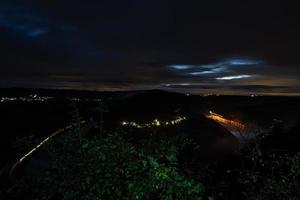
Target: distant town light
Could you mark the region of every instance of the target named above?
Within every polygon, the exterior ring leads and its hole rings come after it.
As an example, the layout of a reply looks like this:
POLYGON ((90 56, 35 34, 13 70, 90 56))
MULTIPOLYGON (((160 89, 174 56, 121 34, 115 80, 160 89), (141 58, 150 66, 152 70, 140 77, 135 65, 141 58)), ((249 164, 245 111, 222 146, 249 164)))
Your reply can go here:
POLYGON ((186 118, 186 117, 177 116, 174 120, 168 121, 161 121, 157 119, 155 119, 150 123, 146 123, 142 124, 135 122, 127 122, 125 121, 121 122, 121 125, 124 126, 129 126, 137 128, 147 128, 163 126, 168 126, 178 124, 187 119, 186 118))
POLYGON ((127 125, 129 123, 124 121, 123 120, 122 125, 127 125))
POLYGON ((155 118, 154 122, 156 126, 160 126, 160 121, 156 119, 155 118))

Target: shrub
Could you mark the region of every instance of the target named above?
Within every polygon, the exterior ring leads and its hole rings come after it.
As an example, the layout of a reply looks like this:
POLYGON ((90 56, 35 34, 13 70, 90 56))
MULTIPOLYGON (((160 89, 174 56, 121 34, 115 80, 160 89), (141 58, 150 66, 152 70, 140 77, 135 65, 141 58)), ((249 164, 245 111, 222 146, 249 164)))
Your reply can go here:
POLYGON ((103 138, 94 137, 89 139, 83 139, 81 145, 72 134, 67 134, 54 143, 50 144, 48 150, 52 158, 50 167, 45 173, 43 177, 36 178, 27 176, 22 179, 18 185, 18 194, 26 195, 31 198, 50 200, 51 199, 62 199, 66 200, 73 199, 161 199, 169 200, 174 199, 201 199, 203 188, 201 184, 198 184, 178 173, 175 147, 166 148, 165 146, 151 153, 149 144, 142 147, 137 147, 132 145, 116 134, 108 135, 103 138))

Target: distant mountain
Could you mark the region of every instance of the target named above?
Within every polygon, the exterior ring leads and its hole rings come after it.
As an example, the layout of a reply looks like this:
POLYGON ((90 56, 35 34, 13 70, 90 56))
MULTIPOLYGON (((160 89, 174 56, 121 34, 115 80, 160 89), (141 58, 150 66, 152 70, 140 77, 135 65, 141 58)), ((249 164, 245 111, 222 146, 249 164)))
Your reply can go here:
POLYGON ((121 91, 95 91, 83 90, 61 89, 54 89, 34 88, 0 88, 0 97, 21 97, 28 96, 34 94, 41 96, 63 97, 67 97, 71 98, 73 97, 88 98, 103 98, 114 97, 122 99, 125 99, 130 98, 134 96, 141 96, 139 97, 146 96, 144 97, 151 96, 155 96, 159 97, 160 96, 164 97, 168 96, 173 95, 174 97, 179 95, 179 93, 167 92, 168 91, 158 90, 143 90, 121 91))

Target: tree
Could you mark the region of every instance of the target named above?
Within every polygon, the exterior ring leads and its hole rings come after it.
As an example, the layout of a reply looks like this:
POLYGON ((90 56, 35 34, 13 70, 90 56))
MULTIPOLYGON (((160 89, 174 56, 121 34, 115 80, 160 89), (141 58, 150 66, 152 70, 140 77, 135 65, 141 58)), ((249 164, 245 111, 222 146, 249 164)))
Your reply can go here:
POLYGON ((102 138, 95 137, 88 139, 83 139, 83 143, 79 145, 71 134, 65 135, 56 142, 51 144, 48 149, 53 160, 51 165, 43 177, 25 177, 19 182, 18 187, 19 191, 16 194, 24 196, 24 193, 33 198, 49 200, 56 199, 72 200, 75 199, 103 199, 107 200, 124 199, 162 199, 166 200, 175 199, 201 199, 203 191, 202 185, 191 180, 180 174, 177 167, 177 152, 174 144, 163 141, 156 141, 155 145, 160 147, 154 152, 148 148, 152 145, 137 147, 127 142, 116 133, 109 134, 102 138))
POLYGON ((108 108, 106 104, 106 103, 101 100, 97 108, 95 109, 100 112, 100 120, 99 127, 100 135, 104 134, 103 133, 103 122, 104 124, 103 117, 103 113, 108 112, 108 108))

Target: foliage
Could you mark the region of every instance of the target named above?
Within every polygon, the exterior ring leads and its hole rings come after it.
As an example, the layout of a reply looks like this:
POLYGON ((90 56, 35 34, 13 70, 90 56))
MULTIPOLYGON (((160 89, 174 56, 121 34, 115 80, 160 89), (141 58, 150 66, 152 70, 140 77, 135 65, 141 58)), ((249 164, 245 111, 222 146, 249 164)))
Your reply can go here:
POLYGON ((57 142, 50 145, 48 149, 53 159, 50 167, 43 177, 37 178, 27 176, 19 182, 19 190, 18 194, 23 194, 29 191, 33 191, 27 195, 37 199, 108 199, 163 199, 167 200, 176 199, 201 199, 203 188, 201 184, 198 184, 178 173, 176 154, 176 148, 170 144, 167 146, 157 145, 163 148, 153 151, 149 151, 150 143, 144 146, 137 147, 127 142, 117 134, 112 134, 100 139, 97 136, 89 139, 83 139, 81 144, 76 141, 72 134, 67 134, 57 142))
POLYGON ((259 150, 260 153, 254 152, 250 155, 252 163, 251 170, 243 169, 239 170, 241 176, 240 177, 239 181, 244 187, 244 195, 245 199, 251 199, 270 200, 275 199, 290 200, 299 199, 300 195, 300 153, 293 155, 288 153, 276 152, 262 152, 259 150))
MULTIPOLYGON (((233 158, 216 159, 208 164, 208 168, 212 170, 211 174, 203 180, 201 180, 206 189, 206 193, 216 199, 231 199, 260 200, 271 200, 275 199, 286 200, 296 200, 300 199, 300 153, 294 153, 291 151, 281 149, 267 148, 262 141, 265 138, 258 137, 243 148, 239 155, 233 158)), ((201 171, 198 173, 205 174, 209 170, 201 171)))
POLYGON ((292 156, 286 156, 280 160, 278 167, 275 173, 271 176, 264 177, 263 182, 263 186, 256 195, 256 199, 266 200, 277 199, 287 200, 294 199, 300 199, 300 152, 296 155, 292 156))
POLYGON ((79 139, 80 144, 82 142, 81 139, 82 139, 81 132, 81 128, 80 121, 81 123, 81 118, 78 107, 77 106, 75 102, 72 102, 72 105, 73 109, 71 113, 70 112, 71 118, 71 125, 75 127, 73 131, 73 134, 77 136, 79 139))
POLYGON ((49 200, 54 199, 109 199, 162 199, 166 200, 175 199, 228 199, 269 200, 273 199, 296 200, 300 198, 300 153, 296 153, 274 149, 265 148, 264 136, 258 137, 244 146, 239 155, 232 158, 215 158, 208 161, 200 160, 196 157, 199 152, 197 142, 191 138, 182 135, 176 136, 159 132, 148 133, 142 132, 143 136, 137 137, 121 131, 109 134, 105 133, 91 137, 80 137, 79 143, 78 130, 74 129, 70 134, 64 134, 48 145, 47 150, 52 159, 50 167, 41 178, 26 176, 19 181, 15 197, 27 196, 31 199, 49 200))

